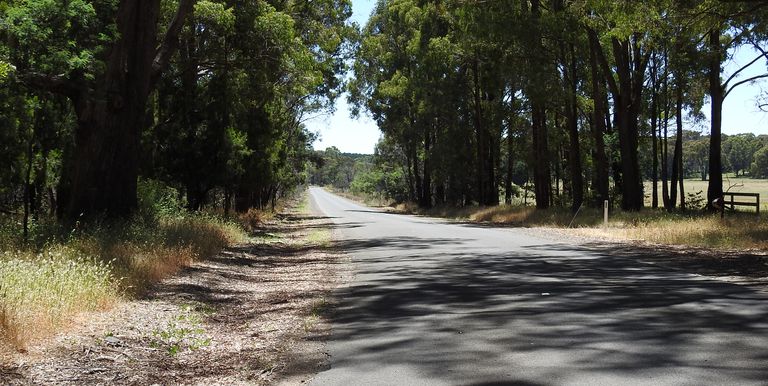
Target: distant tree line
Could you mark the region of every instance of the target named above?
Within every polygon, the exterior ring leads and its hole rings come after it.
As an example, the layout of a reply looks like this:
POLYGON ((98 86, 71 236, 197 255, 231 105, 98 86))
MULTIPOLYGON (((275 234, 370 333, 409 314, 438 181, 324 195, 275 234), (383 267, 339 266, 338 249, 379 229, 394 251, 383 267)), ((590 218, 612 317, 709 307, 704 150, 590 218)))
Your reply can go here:
MULTIPOLYGON (((768 172, 768 135, 761 135, 757 136, 751 133, 732 135, 723 135, 722 151, 723 171, 732 174, 737 177, 768 178, 768 172)), ((695 132, 686 130, 683 135, 684 139, 683 146, 684 173, 686 178, 698 177, 703 181, 708 179, 708 150, 711 137, 695 132)))
POLYGON ((685 206, 682 179, 693 170, 708 179, 707 203, 723 195, 723 172, 730 170, 764 176, 761 149, 741 149, 740 135, 731 140, 722 135, 723 102, 737 87, 766 77, 768 2, 700 0, 693 1, 541 0, 485 1, 380 0, 364 30, 356 52, 350 98, 358 113, 370 114, 384 134, 377 150, 378 164, 402 174, 406 198, 426 207, 434 205, 491 205, 512 201, 518 185, 531 186, 538 209, 564 204, 575 210, 583 204, 600 205, 606 199, 626 210, 641 210, 646 194, 653 196, 652 206, 670 209, 685 206), (685 139, 687 121, 701 121, 705 100, 711 104, 709 138, 685 139), (739 69, 723 71, 736 49, 749 57, 739 69), (653 192, 644 192, 643 179, 651 179, 653 192), (757 75, 744 76, 746 70, 759 69, 757 75))
POLYGON ((376 153, 372 155, 368 154, 342 153, 335 147, 330 147, 324 150, 314 152, 312 164, 310 168, 310 183, 319 186, 329 186, 344 191, 349 191, 353 193, 373 197, 377 197, 402 202, 408 200, 406 184, 402 168, 397 167, 397 163, 389 160, 379 151, 382 144, 378 144, 376 153))
POLYGON ((302 124, 307 115, 329 108, 343 88, 342 77, 357 29, 347 21, 352 12, 349 0, 266 1, 262 0, 146 0, 136 1, 78 0, 68 1, 14 0, 0 2, 0 201, 0 211, 41 216, 55 213, 65 221, 130 215, 136 208, 141 181, 160 181, 176 190, 191 211, 215 204, 239 211, 266 206, 305 182, 314 134, 302 124))

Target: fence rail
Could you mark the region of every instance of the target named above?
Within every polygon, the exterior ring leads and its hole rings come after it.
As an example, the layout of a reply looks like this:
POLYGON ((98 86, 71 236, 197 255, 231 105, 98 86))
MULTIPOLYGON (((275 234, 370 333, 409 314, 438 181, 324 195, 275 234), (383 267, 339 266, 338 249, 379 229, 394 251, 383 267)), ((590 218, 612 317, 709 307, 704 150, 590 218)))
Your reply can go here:
POLYGON ((760 193, 735 193, 727 192, 723 194, 723 207, 728 209, 732 211, 735 211, 736 206, 741 206, 756 207, 756 212, 759 216, 760 208, 760 193), (736 197, 751 197, 755 198, 755 201, 736 201, 736 197), (726 198, 730 196, 730 200, 726 198))

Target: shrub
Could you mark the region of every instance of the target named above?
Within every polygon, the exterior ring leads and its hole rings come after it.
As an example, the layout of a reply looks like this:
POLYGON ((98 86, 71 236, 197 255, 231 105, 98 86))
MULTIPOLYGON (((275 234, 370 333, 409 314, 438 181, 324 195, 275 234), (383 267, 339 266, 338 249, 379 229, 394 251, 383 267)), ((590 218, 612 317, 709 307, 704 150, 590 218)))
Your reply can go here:
POLYGON ((179 198, 180 196, 177 190, 161 181, 149 179, 139 179, 137 188, 138 204, 139 214, 149 219, 152 219, 171 216, 176 216, 184 211, 183 206, 179 198))

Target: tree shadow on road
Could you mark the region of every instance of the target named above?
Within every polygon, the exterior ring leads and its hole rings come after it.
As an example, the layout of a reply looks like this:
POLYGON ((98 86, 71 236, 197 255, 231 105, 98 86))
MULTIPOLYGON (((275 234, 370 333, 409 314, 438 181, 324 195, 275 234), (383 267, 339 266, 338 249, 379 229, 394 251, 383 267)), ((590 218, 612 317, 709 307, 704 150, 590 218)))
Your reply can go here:
POLYGON ((551 384, 589 383, 600 379, 666 383, 683 379, 692 384, 711 383, 759 383, 768 379, 768 298, 757 288, 720 281, 649 262, 649 257, 621 246, 550 244, 533 245, 503 254, 476 254, 467 249, 468 239, 435 239, 396 237, 371 240, 345 240, 338 247, 355 255, 356 251, 367 249, 369 258, 357 259, 359 276, 365 278, 338 292, 339 303, 332 316, 334 323, 333 341, 345 346, 345 355, 334 360, 334 368, 363 365, 369 360, 386 358, 382 366, 412 366, 434 378, 453 383, 464 378, 487 384, 549 380, 551 384))

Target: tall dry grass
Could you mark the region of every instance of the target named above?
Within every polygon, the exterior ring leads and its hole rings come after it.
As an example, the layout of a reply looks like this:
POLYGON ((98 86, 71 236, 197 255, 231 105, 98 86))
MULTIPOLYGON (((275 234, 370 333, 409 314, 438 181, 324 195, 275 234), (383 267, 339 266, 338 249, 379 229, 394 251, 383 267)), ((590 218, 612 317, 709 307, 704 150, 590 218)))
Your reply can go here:
POLYGON ((212 216, 200 215, 178 215, 151 219, 138 217, 130 221, 110 224, 98 224, 68 232, 53 232, 48 235, 48 240, 40 245, 13 243, 10 237, 4 237, 3 245, 5 252, 0 253, 0 333, 4 342, 17 349, 23 348, 32 340, 50 335, 64 326, 75 314, 107 308, 124 297, 141 293, 154 283, 176 272, 194 261, 212 256, 228 245, 245 241, 247 237, 243 229, 235 223, 212 216))
POLYGON ((57 246, 38 254, 19 251, 1 253, 0 258, 0 331, 4 340, 15 348, 22 348, 30 339, 51 334, 70 316, 76 313, 106 308, 114 303, 119 295, 118 286, 109 264, 91 257, 79 256, 66 246, 57 246))
POLYGON ((659 215, 646 218, 636 216, 627 221, 620 218, 610 221, 608 226, 603 227, 581 228, 576 232, 586 235, 621 240, 641 240, 653 243, 675 245, 725 249, 745 249, 768 250, 768 224, 765 220, 752 214, 737 214, 723 219, 715 215, 697 215, 693 216, 673 215, 659 215))

